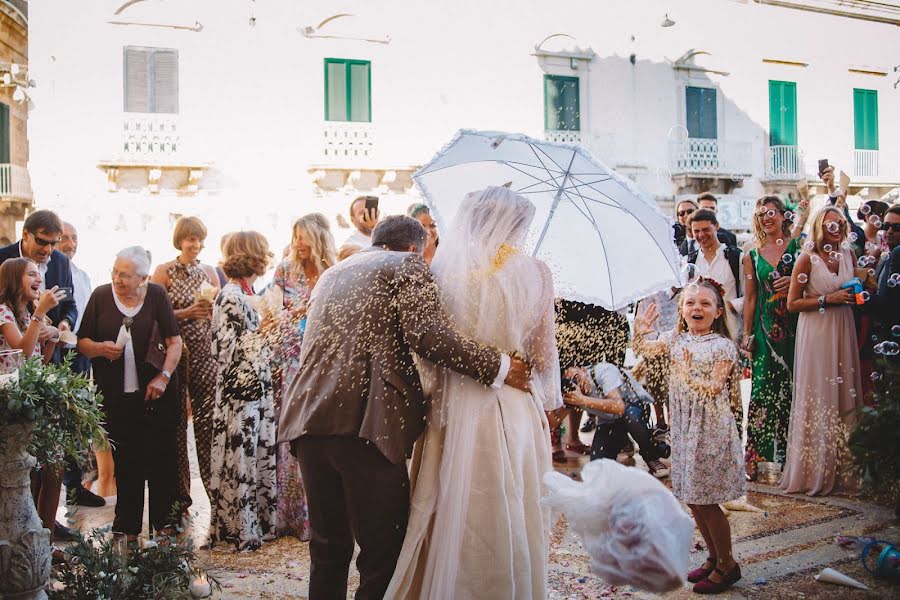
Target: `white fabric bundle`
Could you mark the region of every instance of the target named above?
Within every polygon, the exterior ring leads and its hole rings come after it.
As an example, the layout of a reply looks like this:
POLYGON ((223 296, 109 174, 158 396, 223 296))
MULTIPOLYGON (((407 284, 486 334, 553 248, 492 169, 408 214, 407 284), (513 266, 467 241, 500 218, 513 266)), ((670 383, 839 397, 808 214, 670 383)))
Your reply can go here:
POLYGON ((682 588, 687 571, 694 521, 685 512, 670 491, 656 479, 642 470, 626 467, 612 460, 603 459, 589 462, 582 471, 583 482, 578 482, 560 473, 548 472, 543 478, 551 493, 541 503, 565 514, 572 528, 580 537, 592 560, 591 570, 612 585, 628 585, 654 592, 664 592, 682 588))

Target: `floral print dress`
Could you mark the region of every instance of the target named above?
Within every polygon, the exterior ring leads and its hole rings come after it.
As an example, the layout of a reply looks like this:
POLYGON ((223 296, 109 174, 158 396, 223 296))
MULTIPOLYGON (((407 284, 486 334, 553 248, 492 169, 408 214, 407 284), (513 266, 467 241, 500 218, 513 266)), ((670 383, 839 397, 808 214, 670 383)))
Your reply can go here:
POLYGON ((276 461, 275 452, 276 426, 272 380, 270 366, 271 354, 258 331, 260 323, 258 315, 249 304, 241 287, 232 282, 224 286, 215 303, 213 313, 212 354, 217 360, 216 390, 212 421, 211 484, 211 537, 213 542, 222 541, 234 544, 238 550, 255 550, 265 541, 274 538, 276 527, 276 461))
POLYGON ((737 348, 731 340, 715 333, 699 336, 671 331, 661 335, 659 339, 667 344, 672 367, 670 383, 670 429, 672 453, 671 481, 673 494, 684 503, 702 505, 719 504, 737 499, 747 492, 741 442, 734 414, 733 399, 740 368, 737 348), (691 353, 690 380, 700 382, 709 382, 716 362, 731 361, 733 365, 732 372, 725 385, 715 397, 702 396, 690 385, 677 375, 676 364, 684 360, 685 349, 691 353))
MULTIPOLYGON (((275 375, 275 405, 276 423, 279 418, 283 395, 299 370, 299 359, 303 335, 302 325, 291 317, 291 311, 307 302, 310 290, 302 270, 295 272, 289 259, 279 264, 275 272, 273 283, 283 291, 283 305, 285 310, 279 322, 279 341, 276 358, 278 369, 275 375)), ((280 443, 277 447, 277 498, 278 534, 290 535, 305 541, 311 538, 308 509, 299 463, 291 451, 289 443, 280 443)))
POLYGON ((753 329, 755 343, 752 361, 752 389, 748 413, 747 442, 745 457, 747 463, 764 461, 784 463, 787 444, 787 434, 792 396, 795 333, 797 317, 787 311, 787 293, 774 293, 773 282, 780 277, 789 277, 800 249, 800 240, 791 239, 777 265, 773 266, 755 248, 750 251, 756 282, 757 295, 753 329))

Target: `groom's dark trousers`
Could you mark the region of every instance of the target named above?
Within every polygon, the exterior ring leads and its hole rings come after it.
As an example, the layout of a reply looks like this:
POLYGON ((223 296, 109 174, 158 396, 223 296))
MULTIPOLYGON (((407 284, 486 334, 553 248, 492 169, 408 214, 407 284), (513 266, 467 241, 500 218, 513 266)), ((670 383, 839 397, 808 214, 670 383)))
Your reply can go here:
POLYGON ((360 584, 355 596, 357 600, 381 600, 393 574, 407 528, 410 493, 406 463, 394 464, 387 460, 373 444, 360 438, 337 436, 302 436, 292 443, 301 468, 312 528, 310 546, 311 564, 309 595, 312 600, 345 600, 349 566, 354 549, 354 538, 358 540, 361 550, 356 562, 360 573, 360 584))
POLYGON ((427 408, 413 354, 491 386, 500 371, 501 354, 457 334, 442 310, 430 271, 421 255, 371 247, 324 271, 311 295, 298 373, 283 396, 278 432, 279 442, 291 442, 300 463, 312 530, 310 600, 344 600, 355 538, 362 550, 357 562, 361 581, 356 600, 380 600, 389 584, 406 532, 410 498, 406 461, 425 426, 427 408))

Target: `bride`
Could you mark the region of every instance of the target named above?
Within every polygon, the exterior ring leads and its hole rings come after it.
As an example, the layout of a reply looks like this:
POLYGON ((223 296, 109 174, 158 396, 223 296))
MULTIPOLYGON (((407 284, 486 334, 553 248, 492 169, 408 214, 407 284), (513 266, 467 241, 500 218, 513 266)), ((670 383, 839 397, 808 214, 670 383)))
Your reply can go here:
POLYGON ((531 394, 507 386, 496 390, 422 360, 421 371, 424 387, 433 402, 427 430, 417 444, 411 467, 412 498, 409 524, 397 567, 385 597, 417 599, 524 599, 545 598, 549 539, 549 513, 539 505, 543 474, 551 470, 549 431, 544 411, 561 406, 558 357, 554 335, 553 289, 550 272, 546 264, 522 254, 516 247, 527 231, 536 211, 532 202, 504 187, 492 187, 466 195, 448 235, 443 236, 432 267, 443 305, 459 332, 508 353, 519 353, 533 366, 531 394))

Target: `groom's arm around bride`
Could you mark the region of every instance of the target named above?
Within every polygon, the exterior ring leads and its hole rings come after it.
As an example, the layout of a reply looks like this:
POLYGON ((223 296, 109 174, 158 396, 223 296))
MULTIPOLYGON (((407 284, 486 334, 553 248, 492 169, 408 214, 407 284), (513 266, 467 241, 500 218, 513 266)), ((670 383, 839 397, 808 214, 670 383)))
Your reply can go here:
POLYGON ((325 271, 312 293, 299 372, 285 395, 279 423, 279 442, 291 441, 300 462, 312 526, 310 598, 346 597, 347 575, 355 541, 361 546, 359 598, 381 598, 390 579, 406 532, 409 503, 409 483, 405 460, 425 425, 426 403, 411 353, 489 385, 506 383, 527 391, 531 375, 529 365, 457 334, 440 306, 434 281, 421 255, 426 236, 424 228, 413 218, 401 216, 384 218, 372 233, 372 246, 325 271))

